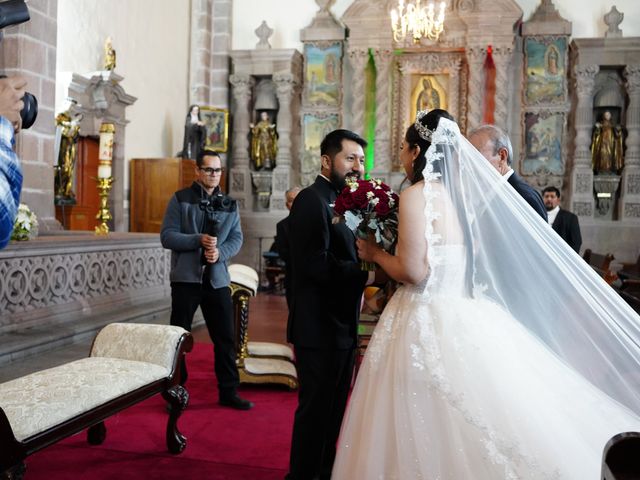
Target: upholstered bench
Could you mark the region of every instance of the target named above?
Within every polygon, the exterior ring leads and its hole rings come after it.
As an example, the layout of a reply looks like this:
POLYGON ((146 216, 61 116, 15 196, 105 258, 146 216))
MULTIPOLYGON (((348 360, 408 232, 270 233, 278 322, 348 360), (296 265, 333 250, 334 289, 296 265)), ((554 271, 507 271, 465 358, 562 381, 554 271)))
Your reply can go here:
POLYGON ((180 453, 186 447, 186 438, 177 430, 177 420, 188 403, 188 393, 179 383, 178 364, 193 345, 193 339, 186 330, 174 326, 125 323, 113 323, 103 328, 96 337, 88 357, 0 384, 0 478, 22 478, 25 470, 24 459, 31 454, 88 427, 88 441, 92 444, 101 444, 106 436, 104 419, 159 392, 169 404, 169 417, 166 432, 167 447, 171 453, 180 453))

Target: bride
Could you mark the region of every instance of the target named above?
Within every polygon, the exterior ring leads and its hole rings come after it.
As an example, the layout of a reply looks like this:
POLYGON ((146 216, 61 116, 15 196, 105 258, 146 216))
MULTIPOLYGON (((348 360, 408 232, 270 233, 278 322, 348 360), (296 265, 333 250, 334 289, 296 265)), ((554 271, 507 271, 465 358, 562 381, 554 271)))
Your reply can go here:
POLYGON ((640 431, 640 318, 549 227, 467 141, 446 111, 419 112, 416 123, 408 128, 399 157, 413 184, 402 192, 400 203, 399 238, 395 255, 388 254, 369 241, 357 241, 361 259, 375 262, 403 286, 395 293, 382 314, 361 366, 341 432, 332 479, 599 479, 604 446, 611 437, 623 431, 640 431))

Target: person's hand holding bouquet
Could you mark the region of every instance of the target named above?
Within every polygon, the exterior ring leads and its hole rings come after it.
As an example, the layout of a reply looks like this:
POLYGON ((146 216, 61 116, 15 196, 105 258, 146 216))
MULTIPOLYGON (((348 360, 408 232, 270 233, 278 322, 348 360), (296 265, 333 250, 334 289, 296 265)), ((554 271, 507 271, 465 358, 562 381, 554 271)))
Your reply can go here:
POLYGON ((377 179, 350 181, 338 196, 334 206, 334 222, 344 221, 347 226, 363 241, 358 241, 359 256, 363 261, 362 266, 363 270, 373 271, 376 265, 371 260, 376 245, 389 252, 394 248, 397 238, 398 219, 397 221, 399 197, 389 186, 377 179))

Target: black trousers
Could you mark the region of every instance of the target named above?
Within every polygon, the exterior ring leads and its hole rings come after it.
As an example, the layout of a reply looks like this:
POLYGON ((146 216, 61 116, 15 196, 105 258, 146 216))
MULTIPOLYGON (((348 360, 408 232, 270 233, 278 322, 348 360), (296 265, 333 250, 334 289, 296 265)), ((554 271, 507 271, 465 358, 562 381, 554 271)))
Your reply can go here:
MULTIPOLYGON (((204 285, 192 283, 171 283, 172 307, 170 324, 182 327, 191 332, 193 316, 200 305, 209 334, 214 346, 214 366, 219 390, 222 395, 228 395, 234 393, 239 383, 239 378, 236 365, 235 328, 233 316, 233 304, 229 287, 214 289, 208 284, 204 285)), ((182 384, 186 383, 187 375, 186 364, 181 365, 182 384)))
POLYGON ((296 480, 329 479, 336 454, 336 446, 352 380, 355 356, 355 349, 331 350, 301 348, 295 347, 296 365, 299 382, 299 402, 295 414, 290 459, 290 469, 287 479, 296 480))

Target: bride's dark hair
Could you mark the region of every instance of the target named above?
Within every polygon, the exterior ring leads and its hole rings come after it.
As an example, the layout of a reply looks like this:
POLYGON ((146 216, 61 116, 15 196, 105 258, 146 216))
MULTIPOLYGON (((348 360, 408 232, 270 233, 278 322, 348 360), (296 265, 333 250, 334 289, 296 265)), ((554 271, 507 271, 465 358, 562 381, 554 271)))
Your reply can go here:
MULTIPOLYGON (((420 153, 413 163, 413 177, 410 179, 412 184, 423 180, 423 171, 426 165, 426 154, 427 150, 431 144, 431 142, 421 137, 414 124, 408 127, 405 136, 405 142, 411 146, 420 148, 420 153)), ((418 120, 424 127, 428 128, 431 132, 435 132, 439 122, 440 118, 446 118, 452 121, 455 121, 453 116, 445 110, 441 109, 433 109, 418 120)))

